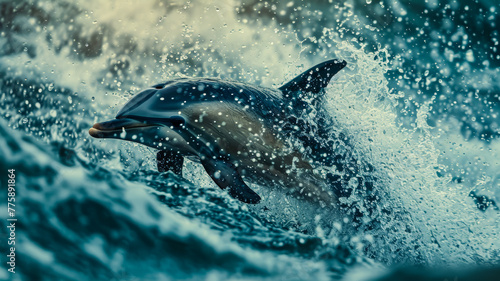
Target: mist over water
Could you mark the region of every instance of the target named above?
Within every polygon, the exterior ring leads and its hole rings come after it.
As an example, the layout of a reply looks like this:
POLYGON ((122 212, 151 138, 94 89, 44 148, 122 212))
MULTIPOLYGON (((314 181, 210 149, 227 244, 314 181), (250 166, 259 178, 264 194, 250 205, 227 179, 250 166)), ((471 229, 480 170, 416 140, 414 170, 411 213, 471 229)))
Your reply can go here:
MULTIPOLYGON (((500 115, 498 30, 500 5, 494 1, 343 1, 295 1, 273 2, 247 1, 88 1, 0 1, 0 165, 3 170, 16 169, 17 273, 0 272, 1 280, 224 280, 228 279, 263 280, 390 280, 412 272, 396 267, 417 265, 441 269, 498 266, 500 262, 500 159, 500 115), (348 215, 323 211, 274 187, 250 185, 263 199, 263 203, 252 207, 231 198, 214 184, 199 164, 187 161, 184 167, 184 178, 156 171, 155 150, 128 141, 92 139, 87 132, 94 123, 112 119, 130 97, 149 86, 180 77, 212 77, 277 88, 311 66, 334 57, 348 62, 326 89, 325 109, 333 121, 332 138, 340 143, 332 153, 356 159, 361 177, 373 177, 378 197, 378 211, 364 217, 378 224, 354 228, 348 215)), ((7 189, 6 175, 1 175, 2 191, 7 189)), ((0 212, 4 230, 8 213, 0 212)), ((2 255, 8 251, 7 243, 1 242, 2 255)), ((7 200, 1 200, 0 209, 7 209, 7 200)), ((360 202, 355 194, 346 200, 360 202)), ((430 279, 434 274, 418 273, 430 279)))

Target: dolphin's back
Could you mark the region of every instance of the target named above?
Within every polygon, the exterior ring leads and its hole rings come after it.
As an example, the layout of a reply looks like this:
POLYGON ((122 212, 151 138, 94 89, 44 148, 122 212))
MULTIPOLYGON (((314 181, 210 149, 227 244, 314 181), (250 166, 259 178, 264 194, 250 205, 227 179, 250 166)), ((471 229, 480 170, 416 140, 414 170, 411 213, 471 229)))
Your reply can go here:
POLYGON ((180 78, 156 85, 138 94, 127 103, 118 114, 117 118, 131 117, 138 118, 145 115, 149 120, 154 119, 158 120, 171 118, 179 114, 184 108, 199 103, 217 102, 235 104, 268 120, 270 118, 274 119, 281 117, 283 104, 282 95, 281 91, 262 87, 255 86, 243 83, 209 78, 180 78))

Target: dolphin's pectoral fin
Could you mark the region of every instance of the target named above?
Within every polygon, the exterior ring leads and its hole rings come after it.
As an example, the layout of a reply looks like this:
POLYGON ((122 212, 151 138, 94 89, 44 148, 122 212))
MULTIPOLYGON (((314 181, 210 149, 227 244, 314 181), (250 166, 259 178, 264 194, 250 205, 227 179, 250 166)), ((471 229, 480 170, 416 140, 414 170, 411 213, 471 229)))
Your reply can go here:
POLYGON ((259 203, 261 199, 259 195, 246 185, 241 177, 232 163, 221 159, 205 159, 201 161, 203 166, 207 172, 216 184, 222 189, 229 188, 228 192, 230 196, 241 201, 245 203, 251 204, 255 204, 259 203))
POLYGON ((321 90, 327 86, 333 76, 338 72, 345 67, 347 63, 345 61, 335 60, 330 60, 319 64, 309 69, 279 88, 283 93, 289 93, 298 91, 305 92, 311 92, 317 95, 321 90))
POLYGON ((159 151, 157 154, 157 167, 159 172, 162 172, 171 171, 175 174, 182 176, 182 170, 184 158, 182 156, 175 152, 167 151, 159 151))
POLYGON ((232 197, 241 201, 242 202, 249 204, 257 204, 260 202, 261 198, 260 196, 244 183, 240 176, 238 174, 238 181, 236 181, 229 187, 228 194, 232 197))

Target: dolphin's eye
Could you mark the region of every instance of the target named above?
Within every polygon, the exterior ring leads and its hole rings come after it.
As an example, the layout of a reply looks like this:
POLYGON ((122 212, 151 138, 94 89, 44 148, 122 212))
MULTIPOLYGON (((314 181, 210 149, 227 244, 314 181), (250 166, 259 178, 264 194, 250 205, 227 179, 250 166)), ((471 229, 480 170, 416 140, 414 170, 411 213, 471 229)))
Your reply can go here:
POLYGON ((185 122, 185 119, 183 117, 179 116, 173 116, 169 118, 170 123, 175 127, 180 127, 184 126, 185 122))

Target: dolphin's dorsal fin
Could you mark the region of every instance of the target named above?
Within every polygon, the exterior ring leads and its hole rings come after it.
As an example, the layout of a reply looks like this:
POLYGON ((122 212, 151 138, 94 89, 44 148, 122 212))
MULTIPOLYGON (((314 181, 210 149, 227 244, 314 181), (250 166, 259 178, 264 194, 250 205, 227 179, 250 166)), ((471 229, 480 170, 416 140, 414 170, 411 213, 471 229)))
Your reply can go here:
POLYGON ((311 92, 315 94, 319 93, 321 90, 327 86, 333 76, 338 72, 345 67, 347 63, 345 61, 333 59, 319 64, 311 68, 299 75, 295 78, 279 88, 282 92, 286 93, 298 91, 307 92, 311 92))

